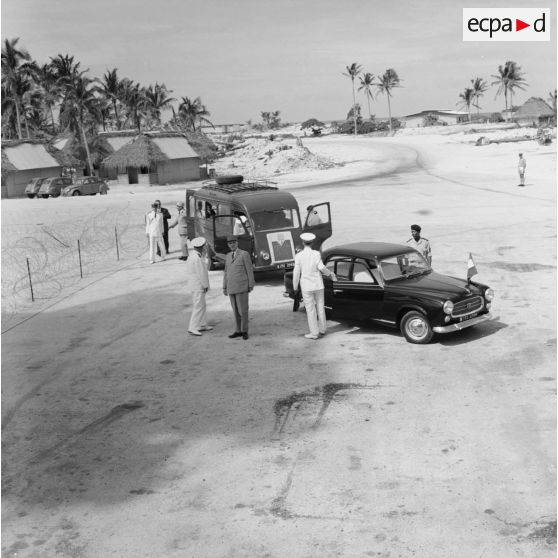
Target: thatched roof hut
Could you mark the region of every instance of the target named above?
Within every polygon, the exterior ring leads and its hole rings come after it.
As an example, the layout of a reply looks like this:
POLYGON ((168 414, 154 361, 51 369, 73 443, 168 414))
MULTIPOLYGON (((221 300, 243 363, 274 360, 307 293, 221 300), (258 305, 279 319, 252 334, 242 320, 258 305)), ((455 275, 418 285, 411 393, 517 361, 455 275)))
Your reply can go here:
POLYGON ((513 113, 512 119, 521 124, 533 124, 537 126, 542 124, 546 124, 552 120, 556 115, 552 108, 540 97, 531 97, 513 113))
POLYGON ((146 167, 150 168, 160 162, 169 160, 168 158, 154 142, 152 139, 144 135, 140 135, 103 160, 103 165, 108 168, 129 167, 133 167, 137 168, 146 167))
POLYGON ((7 140, 2 142, 2 197, 16 197, 23 196, 26 184, 33 178, 59 176, 64 167, 72 167, 81 165, 80 161, 69 155, 57 149, 50 144, 38 139, 27 139, 25 140, 7 140))
MULTIPOLYGON (((156 184, 177 183, 200 179, 200 157, 183 134, 174 132, 147 132, 130 138, 128 142, 102 161, 101 172, 110 175, 116 172, 127 172, 129 183, 138 183, 138 171, 147 169, 149 173, 149 183, 156 184)), ((105 133, 109 144, 112 137, 119 138, 126 137, 125 132, 105 133)))

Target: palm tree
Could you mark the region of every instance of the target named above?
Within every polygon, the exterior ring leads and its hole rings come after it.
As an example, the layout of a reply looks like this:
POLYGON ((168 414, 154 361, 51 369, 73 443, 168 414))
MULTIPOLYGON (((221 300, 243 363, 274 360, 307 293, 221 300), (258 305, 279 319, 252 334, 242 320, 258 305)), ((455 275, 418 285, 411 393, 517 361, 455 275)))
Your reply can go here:
POLYGON ((213 126, 213 124, 205 117, 210 116, 210 113, 203 104, 200 97, 196 97, 193 101, 187 97, 182 97, 178 109, 178 114, 179 118, 189 130, 196 131, 196 125, 197 123, 201 128, 202 122, 213 126))
POLYGON ((53 135, 56 133, 56 129, 53 110, 60 98, 60 89, 55 72, 50 64, 44 64, 41 66, 36 65, 34 69, 34 78, 41 91, 42 101, 43 106, 46 113, 50 119, 51 127, 51 131, 53 135))
POLYGON ((342 73, 351 79, 352 85, 353 103, 353 107, 354 131, 355 137, 357 134, 357 125, 356 112, 354 108, 356 104, 355 89, 354 81, 356 77, 360 74, 362 67, 356 63, 352 63, 351 66, 346 66, 346 73, 342 73))
POLYGON ((2 85, 7 94, 11 96, 15 112, 15 120, 18 139, 22 139, 21 119, 22 105, 22 95, 26 86, 25 82, 29 79, 31 57, 25 49, 20 49, 16 46, 20 38, 16 38, 11 40, 5 39, 1 52, 2 85))
POLYGON ((141 119, 146 115, 145 111, 147 106, 146 91, 139 83, 135 83, 127 78, 124 78, 121 83, 121 93, 120 91, 121 100, 127 111, 127 121, 132 120, 135 126, 141 133, 141 119))
POLYGON ((89 78, 84 75, 87 71, 83 71, 67 80, 66 100, 67 109, 76 122, 86 154, 90 175, 93 175, 93 168, 91 156, 85 131, 86 122, 88 118, 96 119, 98 99, 95 94, 98 90, 94 84, 94 80, 89 78))
POLYGON ((549 92, 548 101, 549 104, 553 110, 555 115, 556 115, 557 111, 557 91, 555 88, 554 92, 549 92))
POLYGON ((480 109, 479 102, 480 97, 484 95, 484 94, 488 89, 488 85, 485 80, 479 77, 475 77, 477 78, 471 80, 472 87, 473 91, 473 95, 475 99, 475 105, 477 109, 477 115, 480 109))
POLYGON ((513 107, 513 92, 515 88, 525 90, 526 81, 523 78, 523 74, 520 67, 513 61, 507 61, 504 66, 500 65, 498 68, 498 75, 493 75, 491 76, 497 79, 490 85, 499 85, 496 96, 500 95, 503 91, 505 99, 505 104, 506 116, 508 119, 508 92, 510 95, 510 103, 513 107))
POLYGON ((359 77, 361 86, 358 89, 358 91, 364 90, 365 96, 368 102, 369 118, 371 118, 371 114, 370 101, 373 97, 371 89, 373 82, 375 76, 367 71, 363 77, 359 77))
POLYGON ((117 74, 117 68, 113 68, 112 70, 107 70, 100 81, 100 87, 101 95, 111 103, 114 113, 114 117, 117 131, 120 129, 120 121, 118 111, 118 105, 122 91, 122 86, 117 74))
POLYGON ((386 70, 382 76, 378 78, 378 82, 377 86, 380 93, 385 93, 387 96, 388 105, 389 121, 389 128, 390 134, 392 131, 392 122, 390 101, 391 93, 392 89, 396 87, 400 87, 400 79, 394 69, 391 68, 386 70))
POLYGON ((468 114, 468 121, 471 122, 471 115, 470 108, 475 96, 475 92, 473 88, 467 87, 463 92, 458 95, 461 101, 456 104, 467 108, 468 114))
POLYGON ((163 110, 168 110, 172 106, 171 104, 175 99, 168 94, 173 92, 168 90, 165 85, 156 83, 155 86, 149 85, 146 91, 146 107, 150 112, 154 119, 157 125, 161 125, 161 114, 163 110))

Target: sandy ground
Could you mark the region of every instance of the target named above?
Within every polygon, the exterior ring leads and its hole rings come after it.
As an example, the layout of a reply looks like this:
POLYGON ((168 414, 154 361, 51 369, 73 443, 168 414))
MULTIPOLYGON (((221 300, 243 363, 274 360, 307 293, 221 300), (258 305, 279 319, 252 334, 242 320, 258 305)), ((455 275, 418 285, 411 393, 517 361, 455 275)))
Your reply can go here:
MULTIPOLYGON (((251 338, 247 341, 226 338, 233 328, 228 300, 220 293, 221 271, 210 272, 209 319, 216 329, 196 339, 185 333, 190 306, 176 237, 171 236, 171 259, 149 266, 146 253, 132 254, 113 271, 98 273, 64 290, 55 303, 26 307, 2 334, 2 400, 3 464, 2 555, 8 557, 302 557, 544 558, 556 555, 556 144, 545 148, 532 141, 474 147, 474 134, 413 134, 378 139, 329 136, 303 140, 309 150, 344 166, 278 176, 279 186, 291 190, 304 208, 310 202, 331 201, 334 233, 328 245, 359 239, 405 241, 411 224, 417 221, 432 244, 435 270, 464 277, 468 252, 473 252, 480 279, 497 291, 493 309, 499 319, 456 334, 438 337, 426 347, 408 344, 396 330, 330 321, 327 337, 315 342, 304 339, 307 326, 304 311, 293 313, 277 276, 261 277, 251 297, 251 338), (516 159, 520 149, 528 161, 526 188, 517 188, 516 159)), ((150 188, 115 188, 107 198, 2 201, 3 228, 37 221, 55 223, 61 214, 75 216, 76 221, 98 213, 101 205, 128 211, 139 235, 146 206, 157 196, 170 208, 183 196, 183 187, 150 188)))

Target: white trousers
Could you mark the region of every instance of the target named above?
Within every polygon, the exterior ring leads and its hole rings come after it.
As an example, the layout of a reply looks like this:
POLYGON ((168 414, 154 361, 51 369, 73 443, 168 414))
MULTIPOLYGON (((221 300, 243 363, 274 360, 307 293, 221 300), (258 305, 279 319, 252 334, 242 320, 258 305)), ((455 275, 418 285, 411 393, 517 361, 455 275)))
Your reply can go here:
POLYGON ((149 236, 149 251, 150 261, 153 262, 155 261, 157 246, 158 245, 162 258, 164 259, 166 255, 166 252, 163 237, 149 236))
POLYGON ((192 291, 192 312, 188 328, 191 331, 199 331, 200 328, 207 326, 206 309, 206 300, 204 291, 192 291))
POLYGON ((326 321, 324 303, 324 289, 309 291, 302 291, 303 300, 306 310, 308 325, 311 334, 316 336, 320 333, 326 333, 326 321))

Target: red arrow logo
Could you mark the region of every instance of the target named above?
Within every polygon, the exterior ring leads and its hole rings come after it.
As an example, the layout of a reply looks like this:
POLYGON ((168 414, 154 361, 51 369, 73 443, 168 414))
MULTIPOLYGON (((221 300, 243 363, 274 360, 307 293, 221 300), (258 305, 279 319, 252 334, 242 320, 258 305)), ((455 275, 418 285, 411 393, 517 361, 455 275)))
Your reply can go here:
POLYGON ((530 27, 530 24, 526 23, 523 21, 519 19, 516 19, 516 31, 519 31, 528 27, 530 27))

